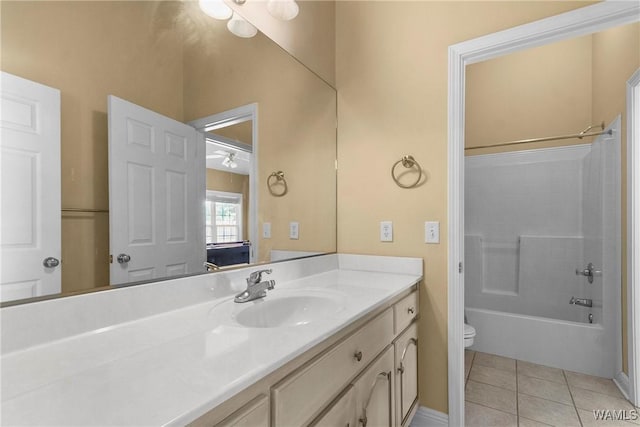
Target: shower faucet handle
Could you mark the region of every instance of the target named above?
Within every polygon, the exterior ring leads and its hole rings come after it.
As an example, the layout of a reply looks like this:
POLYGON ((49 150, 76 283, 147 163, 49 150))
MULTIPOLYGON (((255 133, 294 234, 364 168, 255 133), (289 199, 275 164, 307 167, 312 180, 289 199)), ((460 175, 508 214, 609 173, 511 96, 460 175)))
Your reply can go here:
POLYGON ((593 283, 594 277, 596 276, 600 276, 602 272, 600 270, 596 270, 594 265, 590 262, 585 269, 576 269, 576 275, 582 275, 588 278, 588 283, 593 283))

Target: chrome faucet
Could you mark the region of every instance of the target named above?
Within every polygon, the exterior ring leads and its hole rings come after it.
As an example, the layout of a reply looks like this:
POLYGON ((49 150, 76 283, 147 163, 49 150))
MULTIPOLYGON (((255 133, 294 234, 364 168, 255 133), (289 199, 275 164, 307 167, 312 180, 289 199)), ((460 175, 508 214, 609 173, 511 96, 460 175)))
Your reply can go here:
POLYGON ((247 283, 247 289, 234 297, 234 301, 237 303, 244 303, 267 296, 265 291, 274 289, 275 285, 275 280, 262 281, 262 273, 270 274, 273 270, 269 269, 263 269, 251 273, 249 277, 246 279, 247 283))
POLYGON ((572 296, 570 301, 569 303, 571 304, 578 305, 586 307, 592 307, 592 301, 591 299, 583 298, 577 298, 572 296))

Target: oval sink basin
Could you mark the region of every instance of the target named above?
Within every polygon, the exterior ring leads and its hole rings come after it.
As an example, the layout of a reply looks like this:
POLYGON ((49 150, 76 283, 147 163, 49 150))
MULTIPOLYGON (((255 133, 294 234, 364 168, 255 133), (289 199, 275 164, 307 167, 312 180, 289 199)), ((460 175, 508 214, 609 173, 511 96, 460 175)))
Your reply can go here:
POLYGON ((241 325, 256 328, 267 328, 285 326, 294 326, 307 324, 316 320, 322 319, 333 312, 338 308, 335 299, 321 296, 288 296, 276 299, 268 299, 268 297, 260 301, 256 301, 250 306, 239 311, 235 317, 235 321, 241 325))
POLYGON ((236 303, 232 300, 228 300, 218 305, 211 310, 209 318, 217 324, 224 324, 252 328, 269 328, 301 326, 334 318, 345 308, 343 293, 325 290, 309 289, 286 289, 270 291, 265 298, 243 303, 236 303))

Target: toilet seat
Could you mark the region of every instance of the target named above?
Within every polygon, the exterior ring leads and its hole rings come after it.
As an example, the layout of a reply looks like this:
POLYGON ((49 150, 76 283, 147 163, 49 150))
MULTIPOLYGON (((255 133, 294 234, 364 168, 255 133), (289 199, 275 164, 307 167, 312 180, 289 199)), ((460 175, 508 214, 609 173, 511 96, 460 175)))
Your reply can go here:
POLYGON ((464 337, 465 347, 469 347, 473 344, 476 333, 476 331, 474 327, 465 323, 464 326, 464 337))

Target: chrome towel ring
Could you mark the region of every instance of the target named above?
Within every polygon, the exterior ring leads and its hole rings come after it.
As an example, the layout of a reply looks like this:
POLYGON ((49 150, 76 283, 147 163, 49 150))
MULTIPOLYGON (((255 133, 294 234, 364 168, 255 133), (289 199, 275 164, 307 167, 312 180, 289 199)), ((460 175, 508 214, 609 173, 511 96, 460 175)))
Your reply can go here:
POLYGON ((286 180, 284 176, 284 172, 280 171, 272 172, 269 176, 267 180, 267 186, 270 193, 271 194, 276 197, 281 197, 285 195, 288 190, 288 186, 286 180), (281 192, 274 191, 274 186, 279 185, 284 186, 281 192))
POLYGON ((419 163, 415 160, 413 156, 409 155, 404 155, 401 159, 394 163, 391 170, 391 175, 393 179, 398 186, 402 188, 413 188, 417 186, 422 178, 423 174, 422 168, 419 163), (399 164, 409 169, 416 167, 418 172, 418 176, 414 183, 406 185, 401 183, 396 175, 396 169, 399 164))

